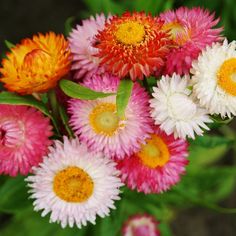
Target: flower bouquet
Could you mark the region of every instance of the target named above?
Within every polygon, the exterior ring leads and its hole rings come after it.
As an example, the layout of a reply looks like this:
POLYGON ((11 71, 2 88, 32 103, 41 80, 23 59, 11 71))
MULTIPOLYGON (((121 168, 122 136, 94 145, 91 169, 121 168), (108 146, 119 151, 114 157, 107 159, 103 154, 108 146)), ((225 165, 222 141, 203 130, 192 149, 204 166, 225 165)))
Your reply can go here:
POLYGON ((74 25, 67 37, 51 32, 45 34, 39 33, 15 45, 6 41, 8 51, 1 62, 0 79, 3 87, 0 93, 0 169, 3 199, 0 203, 0 209, 7 212, 14 212, 20 209, 16 214, 15 222, 19 222, 21 215, 32 215, 34 222, 41 222, 39 213, 33 213, 31 203, 35 211, 40 211, 42 217, 47 216, 45 223, 36 223, 39 230, 46 231, 40 235, 48 235, 53 231, 58 230, 57 225, 48 223, 58 223, 68 235, 90 235, 115 236, 121 234, 125 236, 144 236, 171 235, 168 226, 178 208, 185 208, 195 204, 211 208, 221 212, 234 213, 236 209, 229 209, 218 206, 217 202, 225 197, 233 189, 235 182, 235 168, 231 167, 223 168, 209 167, 211 163, 219 159, 234 143, 234 135, 228 124, 236 114, 236 41, 228 42, 222 32, 224 28, 217 26, 220 19, 208 11, 198 7, 192 8, 181 7, 175 10, 169 10, 154 16, 143 12, 126 12, 120 15, 105 14, 97 14, 74 25), (227 191, 222 182, 222 177, 227 184, 227 191))

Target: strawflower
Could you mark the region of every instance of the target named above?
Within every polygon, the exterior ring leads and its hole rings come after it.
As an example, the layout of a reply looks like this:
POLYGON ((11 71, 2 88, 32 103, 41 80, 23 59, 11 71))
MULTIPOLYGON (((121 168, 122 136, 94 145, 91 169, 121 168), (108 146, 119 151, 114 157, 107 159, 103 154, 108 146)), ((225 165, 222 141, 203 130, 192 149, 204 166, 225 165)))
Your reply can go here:
POLYGON ((119 188, 123 185, 118 177, 119 173, 115 167, 115 163, 101 154, 88 152, 86 146, 80 144, 78 139, 69 140, 64 136, 63 143, 55 140, 54 147, 50 147, 50 153, 37 168, 34 168, 34 175, 30 176, 26 179, 30 188, 31 196, 34 200, 34 210, 38 211, 42 209, 42 217, 50 213, 50 222, 55 222, 60 223, 63 228, 67 226, 72 227, 75 225, 79 228, 86 226, 88 222, 95 224, 96 216, 104 217, 109 215, 110 209, 115 209, 114 201, 120 199, 119 194, 119 188))
POLYGON ((49 119, 43 116, 44 115, 35 109, 26 106, 10 105, 0 105, 0 174, 6 174, 11 176, 15 176, 18 174, 26 175, 30 172, 32 167, 38 165, 42 160, 43 156, 47 154, 49 145, 53 142, 48 138, 52 135, 51 127, 49 119))
POLYGON ((63 35, 57 35, 53 32, 50 32, 44 35, 40 33, 38 35, 34 35, 32 39, 27 38, 21 41, 21 43, 11 48, 11 51, 6 54, 7 58, 2 59, 2 68, 0 68, 1 75, 0 82, 3 82, 6 89, 10 91, 22 94, 29 94, 46 92, 50 89, 55 87, 58 81, 70 71, 70 52, 68 44, 63 35))

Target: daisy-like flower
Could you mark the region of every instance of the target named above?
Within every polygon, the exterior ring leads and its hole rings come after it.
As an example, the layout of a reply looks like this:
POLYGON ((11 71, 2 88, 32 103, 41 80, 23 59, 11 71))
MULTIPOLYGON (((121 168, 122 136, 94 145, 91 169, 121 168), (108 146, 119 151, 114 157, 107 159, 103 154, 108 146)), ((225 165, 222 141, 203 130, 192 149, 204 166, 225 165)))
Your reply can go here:
MULTIPOLYGON (((69 113, 71 114, 70 123, 72 128, 79 137, 80 141, 88 146, 91 150, 103 152, 107 157, 113 157, 122 158, 127 155, 128 156, 138 150, 141 144, 151 131, 151 119, 149 116, 149 108, 148 104, 149 96, 141 86, 135 82, 132 93, 123 118, 119 118, 116 112, 116 96, 110 96, 105 98, 85 101, 85 100, 72 99, 69 103, 69 113)), ((111 92, 116 93, 118 88, 119 80, 117 77, 106 74, 101 75, 96 75, 91 78, 84 81, 84 85, 94 90, 104 92, 111 92)))
POLYGON ((199 99, 199 103, 203 106, 208 110, 210 114, 220 114, 222 118, 229 117, 236 114, 236 40, 228 44, 226 39, 223 44, 218 43, 206 48, 199 57, 198 60, 193 62, 193 67, 191 71, 193 74, 192 80, 193 82, 193 94, 199 99))
MULTIPOLYGON (((99 66, 100 60, 99 58, 95 56, 98 52, 98 49, 93 46, 94 41, 94 37, 99 31, 103 30, 105 24, 107 20, 103 13, 94 17, 92 16, 88 19, 82 21, 82 25, 77 25, 75 29, 73 29, 68 38, 71 51, 72 52, 73 60, 72 68, 75 72, 74 78, 79 79, 84 77, 87 78, 91 77, 94 73, 100 73, 104 72, 103 66, 99 66)), ((108 20, 109 18, 111 16, 108 16, 108 20)))
POLYGON ((153 87, 154 93, 152 94, 154 98, 150 100, 150 105, 152 108, 151 115, 155 121, 155 125, 160 125, 160 129, 164 130, 168 135, 173 133, 175 137, 179 137, 185 139, 186 137, 195 138, 195 133, 198 135, 203 135, 203 129, 209 130, 205 123, 209 123, 212 122, 207 113, 206 109, 199 106, 198 101, 191 96, 191 90, 189 89, 190 85, 190 81, 187 76, 181 78, 179 75, 173 74, 173 77, 166 76, 162 76, 161 80, 157 82, 157 87, 153 87))
POLYGON ((138 214, 130 217, 125 223, 122 230, 122 236, 160 236, 160 233, 158 229, 157 228, 159 223, 153 216, 146 214, 138 214))
POLYGON ((68 44, 63 35, 57 35, 52 32, 50 32, 45 35, 42 34, 36 35, 31 39, 25 39, 19 44, 12 48, 10 52, 7 53, 7 58, 2 60, 2 68, 0 68, 1 76, 0 80, 8 90, 22 94, 30 94, 40 92, 45 92, 56 86, 58 80, 68 73, 70 69, 70 53, 68 44))
POLYGON ((219 18, 215 19, 214 14, 210 14, 209 11, 197 7, 190 9, 185 7, 181 7, 175 11, 171 10, 160 14, 160 19, 164 21, 164 29, 170 30, 171 36, 174 42, 174 45, 167 57, 164 73, 171 75, 175 72, 181 75, 188 74, 191 67, 192 61, 197 58, 200 52, 208 45, 210 45, 214 42, 221 40, 220 33, 222 32, 222 28, 214 28, 217 24, 219 22, 219 18))
POLYGON ((106 69, 112 73, 122 78, 129 75, 132 80, 141 79, 145 76, 149 76, 161 67, 163 66, 165 57, 169 50, 168 49, 170 42, 169 36, 162 28, 162 22, 151 16, 144 13, 131 13, 127 12, 120 16, 114 16, 105 26, 104 30, 100 31, 96 37, 96 42, 95 46, 99 49, 98 57, 101 58, 101 64, 106 66, 106 69))
POLYGON ((50 222, 59 222, 64 229, 68 224, 71 228, 75 225, 79 228, 86 226, 88 221, 95 224, 96 216, 104 217, 110 214, 110 208, 115 210, 114 201, 120 199, 119 194, 119 189, 123 184, 118 176, 119 172, 115 167, 116 164, 111 160, 106 158, 101 154, 88 152, 86 146, 79 143, 78 139, 69 140, 64 136, 64 144, 59 141, 55 141, 55 146, 50 148, 50 153, 37 168, 33 168, 34 175, 27 178, 28 185, 31 189, 31 198, 35 199, 33 208, 37 211, 42 210, 42 217, 50 213, 50 222))
POLYGON ((40 162, 42 161, 42 157, 47 154, 49 145, 52 143, 49 138, 52 134, 49 119, 44 117, 40 112, 35 109, 26 106, 6 105, 0 105, 0 174, 6 174, 11 176, 15 176, 19 173, 23 175, 28 174, 31 170, 32 166, 36 166, 40 162))
POLYGON ((158 128, 155 128, 155 132, 151 135, 141 147, 140 151, 128 158, 123 159, 118 161, 118 165, 117 168, 121 170, 122 180, 130 189, 137 189, 138 192, 144 192, 145 194, 154 193, 161 193, 167 190, 174 185, 180 181, 181 175, 185 173, 185 167, 188 163, 188 160, 186 158, 188 154, 187 149, 187 142, 182 139, 175 139, 173 135, 166 135, 166 133, 162 131, 158 128))

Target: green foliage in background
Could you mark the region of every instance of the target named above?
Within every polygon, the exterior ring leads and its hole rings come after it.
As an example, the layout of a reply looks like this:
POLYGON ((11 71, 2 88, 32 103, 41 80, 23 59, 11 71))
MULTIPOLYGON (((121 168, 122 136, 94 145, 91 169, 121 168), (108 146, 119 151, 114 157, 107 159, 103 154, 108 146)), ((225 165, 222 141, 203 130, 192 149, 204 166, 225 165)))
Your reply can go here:
MULTIPOLYGON (((96 226, 90 225, 80 230, 76 228, 70 229, 61 229, 59 225, 55 224, 49 224, 49 217, 42 218, 39 213, 33 211, 32 201, 28 199, 29 195, 23 177, 9 178, 0 175, 0 211, 3 217, 9 217, 9 220, 1 224, 0 233, 1 236, 48 236, 52 235, 61 236, 116 236, 120 235, 120 229, 123 223, 130 215, 140 213, 149 213, 153 215, 161 222, 160 229, 163 236, 170 236, 172 235, 169 225, 171 221, 175 219, 181 210, 195 206, 205 207, 218 212, 227 214, 236 213, 236 209, 226 209, 220 206, 219 202, 225 199, 235 188, 236 177, 235 154, 236 145, 235 140, 235 135, 223 122, 219 122, 215 119, 218 134, 207 134, 203 137, 199 137, 195 140, 191 142, 189 159, 190 163, 187 169, 187 174, 177 186, 165 193, 158 195, 146 195, 123 188, 121 196, 122 200, 117 203, 117 209, 113 211, 110 216, 103 219, 98 218, 96 226), (222 165, 224 156, 231 150, 232 165, 222 165)), ((220 24, 225 29, 224 34, 231 40, 236 39, 236 32, 233 27, 236 26, 236 6, 234 0, 175 0, 132 0, 128 1, 116 0, 83 0, 87 8, 86 10, 78 13, 81 19, 100 12, 116 14, 121 14, 127 10, 134 11, 142 11, 149 12, 154 15, 165 10, 182 6, 200 6, 216 12, 216 16, 222 17, 220 24)), ((76 17, 70 17, 65 24, 65 33, 68 34, 71 29, 71 25, 76 21, 76 17)), ((47 111, 43 104, 38 104, 39 109, 43 110, 45 115, 47 111)), ((69 90, 70 86, 64 81, 63 86, 67 88, 69 92, 73 93, 73 91, 69 90)), ((33 98, 21 102, 36 103, 33 98)), ((80 88, 82 96, 85 88, 80 88)), ((98 95, 91 92, 92 97, 98 95)), ((99 93, 100 96, 107 96, 101 93, 99 93)))

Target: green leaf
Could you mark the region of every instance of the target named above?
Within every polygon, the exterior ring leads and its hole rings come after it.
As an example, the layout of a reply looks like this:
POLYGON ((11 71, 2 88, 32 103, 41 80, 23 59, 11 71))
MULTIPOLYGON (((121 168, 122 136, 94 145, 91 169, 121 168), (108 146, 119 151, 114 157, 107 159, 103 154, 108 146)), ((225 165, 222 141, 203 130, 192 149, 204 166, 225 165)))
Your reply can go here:
POLYGON ((190 163, 188 167, 187 166, 188 170, 193 169, 199 168, 199 166, 206 166, 211 164, 217 161, 223 157, 229 149, 227 145, 221 145, 213 148, 209 148, 205 147, 191 145, 190 148, 190 155, 189 157, 190 163))
POLYGON ((4 41, 6 46, 10 51, 11 49, 12 48, 16 46, 9 41, 7 40, 4 41))
POLYGON ((1 195, 0 202, 0 209, 1 211, 10 212, 16 212, 31 206, 31 202, 32 201, 28 200, 28 195, 25 181, 23 176, 18 176, 14 178, 9 178, 8 180, 4 182, 0 189, 0 197, 1 195))
POLYGON ((85 100, 94 100, 98 98, 102 98, 114 95, 114 93, 106 93, 94 91, 88 88, 76 83, 69 80, 66 80, 64 79, 60 81, 60 87, 64 93, 70 97, 85 100))
POLYGON ((164 223, 162 223, 158 225, 158 229, 160 230, 162 236, 173 236, 173 234, 172 234, 170 226, 164 223))
POLYGON ((213 135, 205 135, 201 137, 198 137, 194 140, 189 142, 192 144, 189 147, 190 155, 189 157, 190 163, 188 167, 187 166, 188 170, 192 169, 196 169, 200 166, 205 166, 213 163, 217 161, 224 156, 227 151, 232 147, 234 143, 234 139, 230 137, 221 136, 213 135))
POLYGON ((72 16, 68 18, 67 19, 65 22, 64 29, 65 27, 65 35, 68 36, 69 36, 69 35, 72 30, 72 24, 75 20, 75 18, 76 17, 72 16))
POLYGON ((116 101, 117 113, 120 118, 123 118, 125 113, 125 110, 129 101, 130 96, 131 96, 133 85, 134 84, 131 80, 125 79, 123 80, 121 80, 117 91, 116 101))
POLYGON ((203 136, 198 136, 195 140, 191 141, 191 144, 207 148, 213 148, 222 145, 229 145, 234 143, 234 139, 222 136, 210 135, 205 135, 203 136))
POLYGON ((34 107, 38 109, 52 120, 53 123, 58 133, 59 131, 54 118, 49 111, 45 105, 45 104, 37 100, 33 97, 31 95, 21 96, 14 93, 6 92, 4 91, 0 93, 0 104, 4 104, 21 105, 25 105, 34 107))
POLYGON ((181 182, 173 188, 194 203, 202 205, 211 205, 227 197, 233 190, 235 186, 236 178, 235 180, 236 174, 236 167, 212 167, 207 169, 199 168, 192 172, 188 172, 186 176, 183 177, 181 182))

